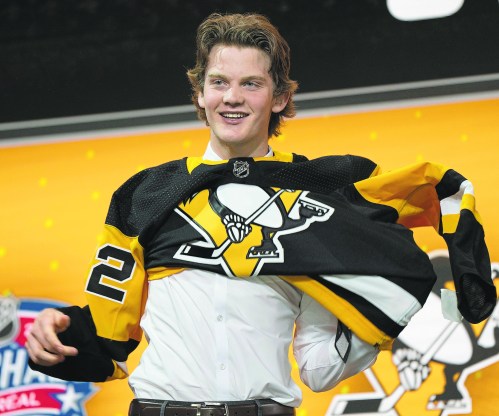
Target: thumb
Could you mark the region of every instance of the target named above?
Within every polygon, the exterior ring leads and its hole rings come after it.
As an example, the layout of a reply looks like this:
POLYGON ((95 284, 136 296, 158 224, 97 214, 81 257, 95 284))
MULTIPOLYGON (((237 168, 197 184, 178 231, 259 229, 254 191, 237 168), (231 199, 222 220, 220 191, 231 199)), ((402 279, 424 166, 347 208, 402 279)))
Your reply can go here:
POLYGON ((63 313, 58 311, 57 315, 54 318, 54 324, 56 333, 64 332, 70 325, 71 320, 69 316, 63 313))

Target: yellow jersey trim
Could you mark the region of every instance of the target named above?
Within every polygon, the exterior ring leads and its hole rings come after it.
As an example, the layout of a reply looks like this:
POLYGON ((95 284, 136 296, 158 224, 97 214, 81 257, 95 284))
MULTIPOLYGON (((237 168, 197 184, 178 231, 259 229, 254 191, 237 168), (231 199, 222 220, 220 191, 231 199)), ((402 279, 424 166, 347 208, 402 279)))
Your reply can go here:
POLYGON ((161 279, 172 275, 177 274, 185 270, 186 269, 181 267, 177 268, 171 268, 163 267, 158 267, 147 269, 148 281, 152 281, 161 279))
POLYGON ((295 287, 306 293, 320 303, 326 309, 334 315, 355 333, 359 338, 372 345, 377 345, 381 350, 390 349, 393 342, 392 338, 379 329, 346 300, 340 297, 318 282, 307 276, 286 276, 280 275, 279 277, 295 287))
POLYGON ((113 362, 114 370, 112 375, 108 377, 105 381, 109 381, 119 379, 124 379, 128 377, 128 374, 119 366, 117 364, 114 360, 113 362))

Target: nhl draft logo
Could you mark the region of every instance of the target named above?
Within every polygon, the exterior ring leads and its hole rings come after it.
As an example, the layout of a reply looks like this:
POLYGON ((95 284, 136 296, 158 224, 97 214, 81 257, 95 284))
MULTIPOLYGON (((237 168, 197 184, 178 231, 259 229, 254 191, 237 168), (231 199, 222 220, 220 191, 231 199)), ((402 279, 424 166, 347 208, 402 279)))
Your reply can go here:
POLYGON ((334 212, 334 208, 310 197, 308 192, 283 189, 264 189, 254 185, 229 184, 221 186, 214 190, 205 190, 195 195, 186 203, 180 205, 175 212, 187 221, 203 239, 181 245, 173 257, 188 262, 201 264, 220 265, 228 276, 251 276, 257 275, 265 263, 283 263, 285 256, 284 250, 279 238, 284 235, 296 233, 306 229, 314 222, 327 221, 334 212))
POLYGON ((24 347, 27 334, 37 315, 43 308, 67 306, 62 304, 38 299, 18 299, 11 295, 6 296, 0 296, 0 414, 4 416, 41 416, 46 415, 85 416, 84 402, 97 390, 91 383, 81 382, 69 382, 54 378, 32 370, 28 367, 28 356, 24 347))
MULTIPOLYGON (((344 394, 335 396, 325 416, 350 415, 373 416, 377 415, 402 416, 409 414, 443 416, 475 413, 472 398, 466 386, 466 380, 470 375, 499 362, 499 302, 483 327, 477 329, 465 321, 453 322, 442 318, 440 289, 447 287, 453 281, 447 251, 438 250, 429 254, 437 276, 437 282, 425 305, 412 319, 406 329, 402 332, 393 345, 392 355, 382 353, 374 367, 364 372, 375 392, 344 394)), ((499 263, 492 263, 492 275, 496 285, 499 281, 499 263)))

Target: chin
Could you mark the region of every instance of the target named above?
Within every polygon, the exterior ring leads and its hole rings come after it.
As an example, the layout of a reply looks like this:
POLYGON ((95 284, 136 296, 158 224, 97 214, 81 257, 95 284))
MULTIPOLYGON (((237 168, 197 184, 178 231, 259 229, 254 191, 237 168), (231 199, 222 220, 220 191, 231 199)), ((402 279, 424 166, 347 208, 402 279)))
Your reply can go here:
POLYGON ((221 143, 228 144, 226 145, 237 144, 242 144, 251 141, 246 135, 240 134, 227 134, 219 136, 218 136, 221 143))

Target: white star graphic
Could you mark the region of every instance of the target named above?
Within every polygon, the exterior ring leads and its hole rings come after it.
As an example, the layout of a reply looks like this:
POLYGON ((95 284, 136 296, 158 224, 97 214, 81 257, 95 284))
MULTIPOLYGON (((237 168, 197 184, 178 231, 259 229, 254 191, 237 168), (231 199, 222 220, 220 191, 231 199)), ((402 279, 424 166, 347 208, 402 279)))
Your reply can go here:
POLYGON ((78 403, 84 395, 83 393, 77 393, 74 388, 73 384, 69 384, 65 393, 59 394, 56 395, 57 399, 62 402, 61 414, 65 414, 70 410, 74 410, 78 412, 80 409, 78 403))

